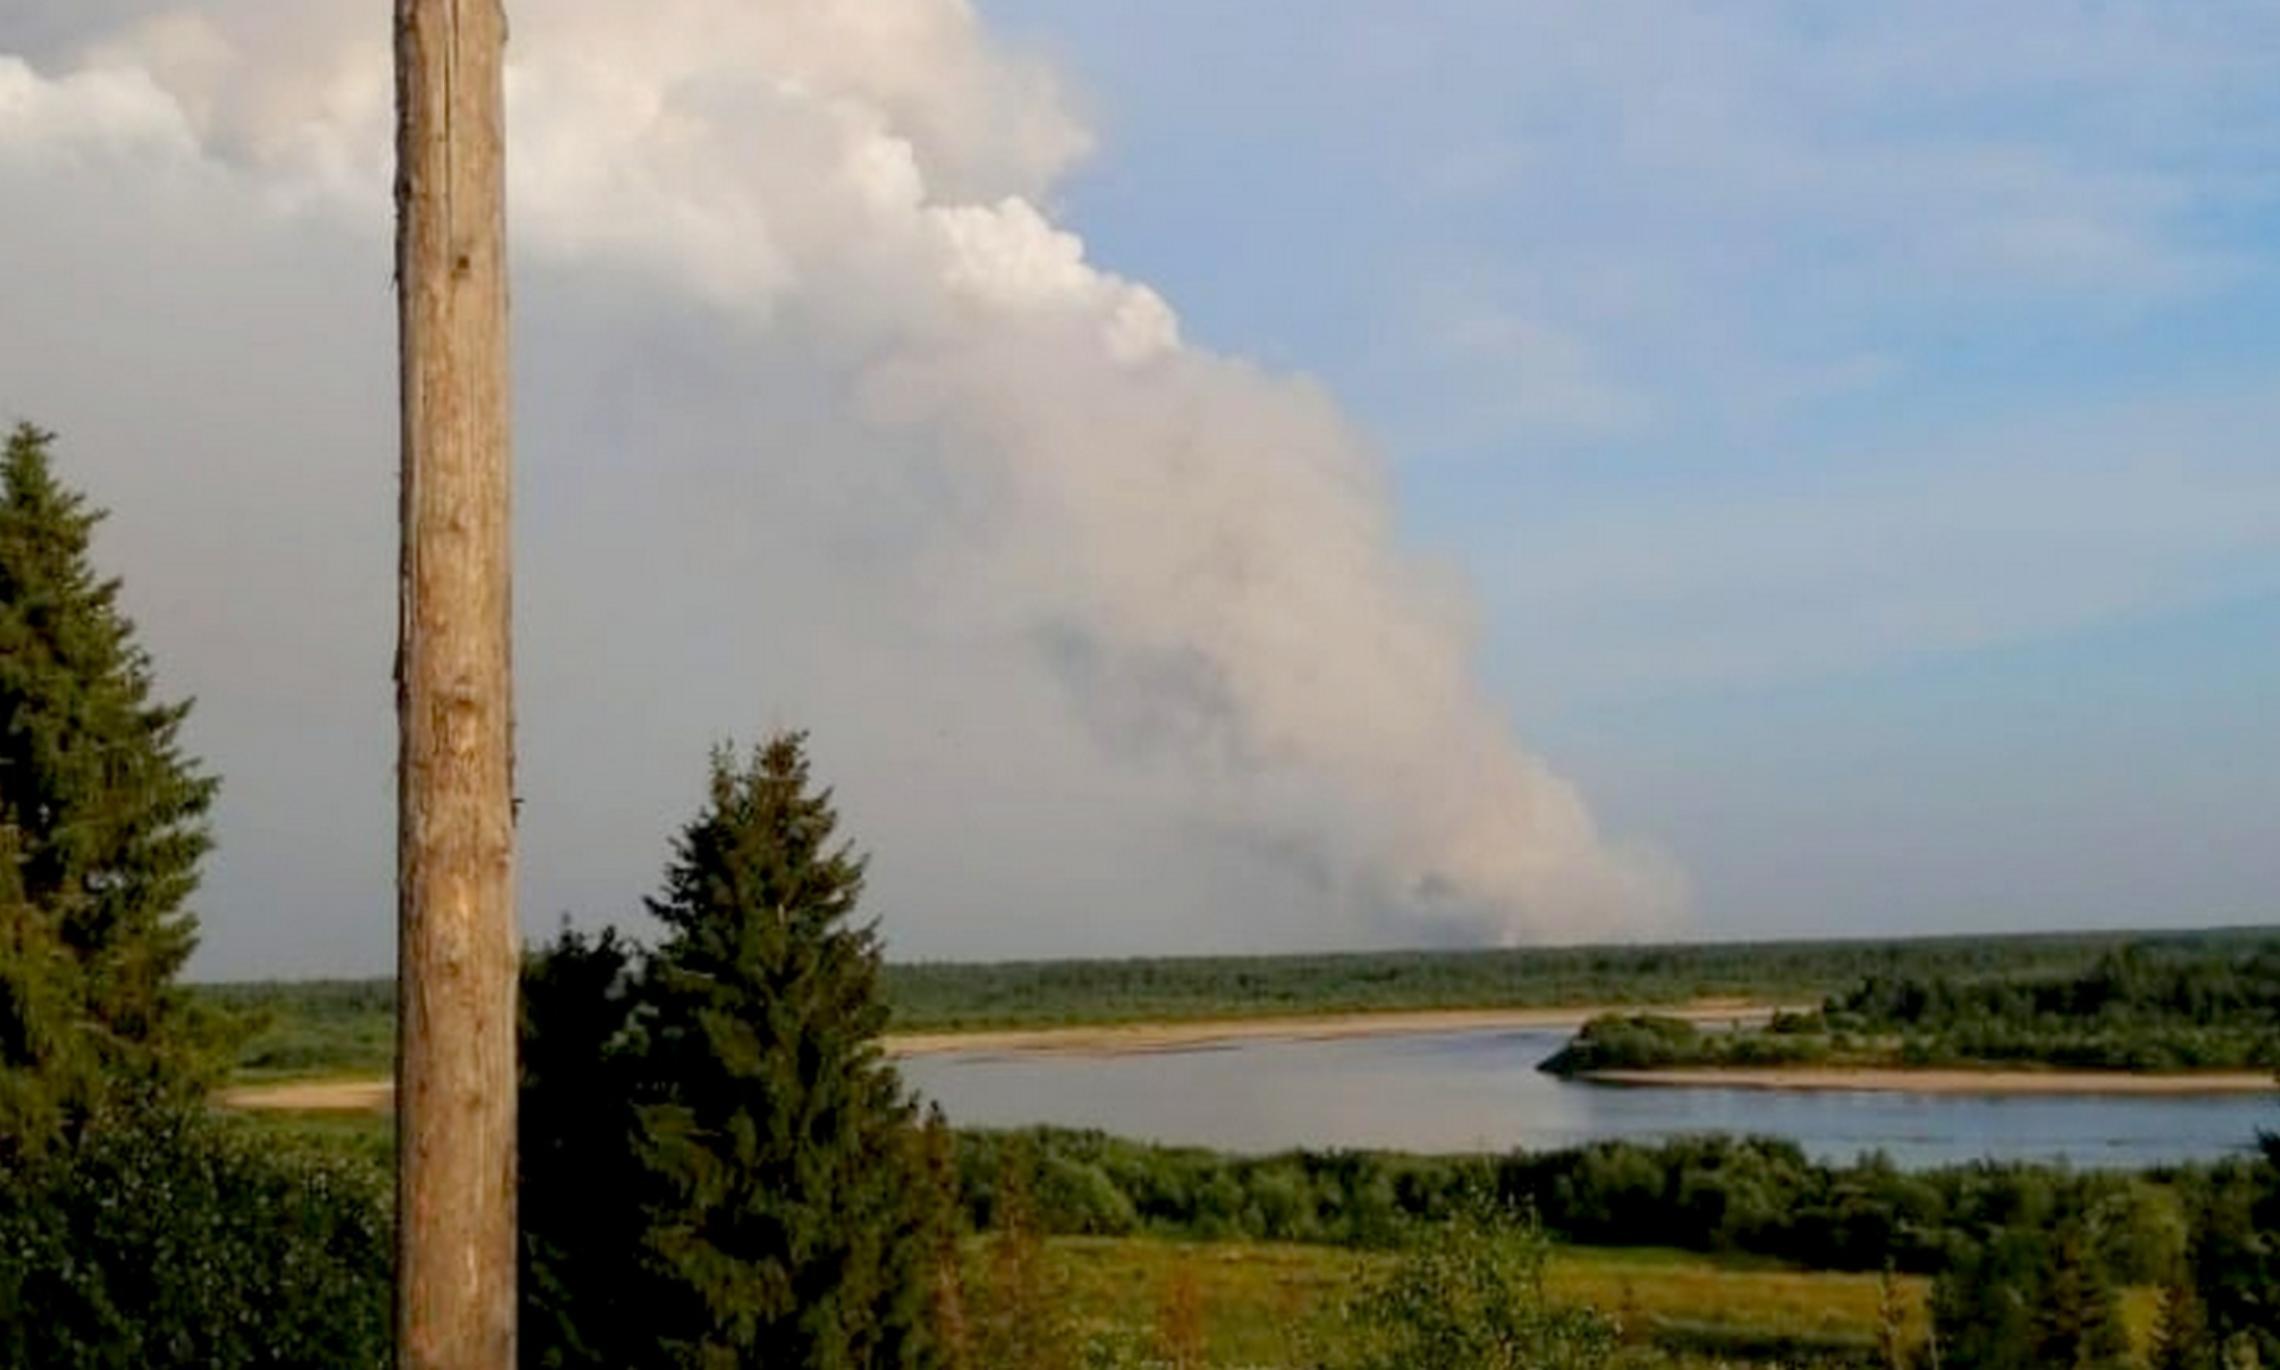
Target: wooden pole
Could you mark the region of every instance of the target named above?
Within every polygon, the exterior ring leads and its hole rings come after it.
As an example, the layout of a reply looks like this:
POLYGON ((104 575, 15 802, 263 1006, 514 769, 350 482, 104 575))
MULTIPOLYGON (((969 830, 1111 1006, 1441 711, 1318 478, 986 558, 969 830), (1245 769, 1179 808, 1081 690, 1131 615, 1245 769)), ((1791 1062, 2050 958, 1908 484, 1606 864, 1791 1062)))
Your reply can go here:
POLYGON ((402 466, 398 709, 399 715, 398 1366, 423 1370, 510 1370, 514 1363, 516 1007, 519 942, 514 906, 510 625, 510 477, 503 167, 503 0, 394 0, 398 109, 398 261, 402 466))

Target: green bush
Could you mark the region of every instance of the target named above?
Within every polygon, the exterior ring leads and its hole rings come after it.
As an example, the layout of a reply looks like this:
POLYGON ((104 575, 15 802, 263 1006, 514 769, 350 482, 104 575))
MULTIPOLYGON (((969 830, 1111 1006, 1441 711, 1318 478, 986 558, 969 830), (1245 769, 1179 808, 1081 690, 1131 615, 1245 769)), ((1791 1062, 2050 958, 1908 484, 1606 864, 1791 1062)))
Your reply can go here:
POLYGON ((1040 1166, 1036 1184, 1039 1205, 1061 1216, 1062 1230, 1085 1235, 1117 1236, 1131 1233, 1139 1223, 1133 1203, 1098 1166, 1061 1155, 1048 1155, 1040 1166))
POLYGON ((384 1176, 368 1164, 315 1151, 207 1115, 173 1114, 103 1122, 0 1182, 0 1364, 68 1370, 73 1367, 382 1367, 390 1357, 390 1204, 384 1176))
POLYGON ((1446 1225, 1421 1235, 1385 1272, 1372 1278, 1347 1310, 1347 1342, 1352 1370, 1599 1370, 1615 1363, 1615 1326, 1593 1309, 1552 1305, 1542 1284, 1549 1243, 1532 1217, 1501 1208, 1483 1191, 1467 1197, 1446 1225))
POLYGON ((1706 1055, 1703 1034, 1687 1020, 1652 1014, 1610 1014, 1592 1018, 1563 1049, 1542 1063, 1541 1069, 1551 1074, 1572 1075, 1608 1070, 1689 1065, 1699 1063, 1706 1055))
POLYGON ((2245 1166, 2175 1167, 2144 1175, 1989 1162, 1909 1172, 1874 1153, 1842 1166, 1816 1162, 1789 1140, 1709 1135, 1646 1143, 1610 1141, 1539 1153, 1439 1156, 1368 1152, 1294 1152, 1251 1157, 1147 1144, 1093 1132, 1042 1128, 1013 1132, 961 1130, 955 1140, 959 1202, 977 1230, 999 1226, 996 1186, 1010 1151, 1025 1152, 1037 1177, 1031 1201, 1037 1226, 1054 1235, 1133 1233, 1184 1239, 1237 1238, 1395 1248, 1419 1228, 1447 1222, 1484 1185, 1506 1204, 1536 1213, 1553 1238, 1589 1245, 1643 1245, 1758 1256, 1812 1268, 1935 1274, 1946 1267, 1954 1253, 1995 1228, 2093 1220, 2101 1268, 2123 1284, 2149 1284, 2167 1277, 2184 1257, 2188 1215, 2221 1204, 2242 1234, 2260 1235, 2273 1224, 2249 1211, 2246 1182, 2224 1179, 2245 1166))

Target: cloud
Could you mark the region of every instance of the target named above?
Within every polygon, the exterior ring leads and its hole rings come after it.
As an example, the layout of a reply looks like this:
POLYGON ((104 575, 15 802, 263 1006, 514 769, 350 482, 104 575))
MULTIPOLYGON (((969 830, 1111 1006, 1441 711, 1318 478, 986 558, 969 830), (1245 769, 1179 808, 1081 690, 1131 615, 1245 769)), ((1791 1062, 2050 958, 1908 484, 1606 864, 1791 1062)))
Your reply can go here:
MULTIPOLYGON (((1680 907, 1679 881, 1658 859, 1605 841, 1576 792, 1523 750, 1471 671, 1472 614, 1446 576, 1398 549, 1379 461, 1317 387, 1184 344, 1172 308, 1147 286, 1101 269, 1048 211, 1057 181, 1090 146, 1045 67, 998 46, 957 0, 679 1, 643 8, 568 0, 518 15, 509 76, 520 303, 527 898, 621 911, 645 884, 705 737, 726 727, 810 721, 864 833, 881 845, 881 893, 903 947, 1000 951, 1605 935, 1658 925, 1680 907)), ((201 736, 232 783, 217 901, 331 901, 290 955, 309 962, 352 904, 366 958, 385 905, 376 783, 387 767, 372 664, 386 630, 385 258, 386 36, 344 4, 227 3, 31 19, 22 59, 0 66, 0 155, 13 203, 54 202, 51 231, 3 226, 9 297, 41 301, 21 335, 20 406, 85 437, 163 661, 208 698, 201 736), (359 796, 334 814, 309 805, 327 791, 359 796), (277 717, 309 725, 286 746, 277 717)), ((258 919, 215 918, 215 966, 263 966, 258 919)))
POLYGON ((0 129, 5 129, 7 151, 21 163, 44 161, 51 165, 79 156, 98 155, 123 161, 178 159, 194 153, 195 137, 178 104, 141 71, 80 71, 58 80, 48 81, 20 58, 0 53, 0 129))

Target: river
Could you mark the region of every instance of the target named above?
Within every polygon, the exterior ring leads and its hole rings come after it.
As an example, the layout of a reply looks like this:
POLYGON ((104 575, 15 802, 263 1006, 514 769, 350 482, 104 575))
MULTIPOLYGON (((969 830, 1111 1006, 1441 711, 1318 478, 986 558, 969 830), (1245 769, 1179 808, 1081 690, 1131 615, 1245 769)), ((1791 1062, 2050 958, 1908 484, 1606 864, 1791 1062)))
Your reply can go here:
POLYGON ((1190 1049, 1131 1053, 950 1052, 905 1060, 904 1075, 960 1125, 1010 1126, 1038 1123, 1097 1128, 1129 1137, 1248 1153, 1297 1148, 1382 1148, 1429 1152, 1559 1148, 1600 1139, 1646 1140, 1705 1132, 1764 1134, 1792 1139, 1817 1158, 1842 1161, 1879 1148, 1901 1165, 1919 1167, 1985 1158, 2059 1160, 2086 1167, 2124 1167, 2220 1157, 2252 1147, 2259 1127, 2280 1127, 2280 1097, 2246 1095, 2198 1097, 1984 1096, 1609 1086, 1560 1080, 1534 1068, 1566 1039, 1562 1031, 1504 1030, 1308 1041, 1246 1040, 1190 1049))

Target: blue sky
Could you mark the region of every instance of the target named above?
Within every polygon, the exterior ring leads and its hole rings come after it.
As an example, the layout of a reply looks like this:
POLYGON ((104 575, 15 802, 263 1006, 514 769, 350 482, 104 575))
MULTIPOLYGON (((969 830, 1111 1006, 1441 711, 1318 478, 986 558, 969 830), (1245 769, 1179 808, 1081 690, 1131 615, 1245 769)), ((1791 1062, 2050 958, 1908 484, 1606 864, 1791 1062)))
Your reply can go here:
POLYGON ((2249 5, 1580 6, 1164 0, 1061 5, 985 0, 989 18, 1055 56, 1100 138, 1058 207, 1101 263, 1156 283, 1203 342, 1319 376, 1389 456, 1411 542, 1463 565, 1479 593, 1487 669, 1526 737, 1577 778, 1611 825, 1667 844, 1693 878, 1702 931, 1723 935, 2267 919, 2280 879, 2280 305, 2280 11, 2249 5))
MULTIPOLYGON (((923 957, 1203 952, 1662 936, 1724 938, 2266 920, 2280 909, 2280 6, 2108 0, 1844 4, 1245 0, 551 0, 519 8, 508 81, 516 349, 520 892, 524 926, 631 925, 719 740, 803 726, 862 846, 893 955, 923 957)), ((188 741, 223 777, 199 975, 372 973, 392 956, 394 467, 388 41, 363 0, 33 0, 0 9, 0 198, 41 212, 0 217, 0 410, 59 431, 65 474, 114 510, 100 540, 170 692, 197 695, 188 741)))

